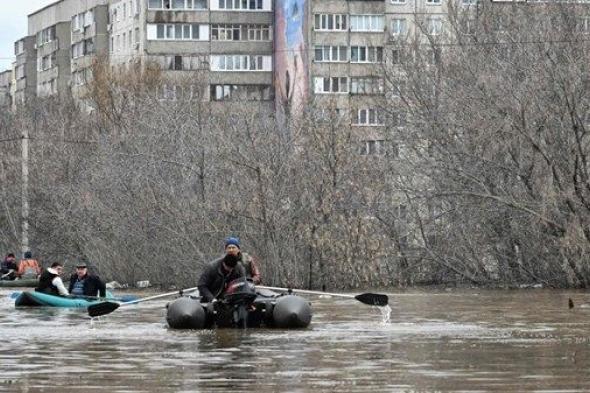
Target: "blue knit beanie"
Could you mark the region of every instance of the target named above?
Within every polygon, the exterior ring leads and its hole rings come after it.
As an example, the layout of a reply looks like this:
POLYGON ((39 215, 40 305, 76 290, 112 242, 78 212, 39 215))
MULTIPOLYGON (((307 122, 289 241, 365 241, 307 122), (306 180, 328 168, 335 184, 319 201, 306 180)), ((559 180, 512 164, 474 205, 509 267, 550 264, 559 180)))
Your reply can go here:
POLYGON ((240 248, 240 242, 239 238, 235 237, 229 237, 225 239, 225 247, 227 247, 229 245, 233 245, 239 248, 240 248))

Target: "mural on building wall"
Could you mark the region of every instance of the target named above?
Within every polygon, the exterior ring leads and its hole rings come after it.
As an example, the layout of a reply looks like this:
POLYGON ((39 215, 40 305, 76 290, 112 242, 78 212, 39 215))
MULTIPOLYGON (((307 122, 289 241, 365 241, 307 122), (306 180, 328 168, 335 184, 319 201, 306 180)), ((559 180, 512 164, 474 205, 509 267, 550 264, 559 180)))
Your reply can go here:
POLYGON ((286 115, 297 115, 300 111, 308 96, 309 84, 308 51, 305 38, 307 30, 307 0, 276 0, 275 19, 275 71, 274 75, 275 83, 275 95, 278 108, 283 108, 286 115))

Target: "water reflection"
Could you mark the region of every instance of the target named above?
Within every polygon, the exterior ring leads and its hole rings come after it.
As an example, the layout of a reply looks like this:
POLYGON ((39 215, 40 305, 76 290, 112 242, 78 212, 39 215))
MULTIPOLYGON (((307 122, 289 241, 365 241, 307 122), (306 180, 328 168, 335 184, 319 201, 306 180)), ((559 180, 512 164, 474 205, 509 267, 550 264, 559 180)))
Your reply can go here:
POLYGON ((0 292, 0 392, 72 392, 81 389, 99 392, 277 392, 343 392, 492 391, 590 391, 588 337, 590 310, 577 306, 570 311, 566 305, 570 296, 576 305, 589 304, 585 293, 548 291, 505 291, 417 292, 391 295, 391 308, 387 310, 367 306, 353 300, 311 297, 314 317, 310 328, 301 330, 243 330, 177 331, 166 328, 163 301, 148 302, 125 308, 91 322, 84 312, 62 309, 15 310, 8 291, 0 292))

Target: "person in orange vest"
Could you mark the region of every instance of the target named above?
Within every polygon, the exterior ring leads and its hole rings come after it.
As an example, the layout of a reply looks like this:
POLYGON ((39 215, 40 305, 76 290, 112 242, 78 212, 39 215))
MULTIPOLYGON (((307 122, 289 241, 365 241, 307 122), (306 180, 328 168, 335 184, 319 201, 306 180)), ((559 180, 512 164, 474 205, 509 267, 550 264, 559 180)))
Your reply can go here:
POLYGON ((38 261, 32 258, 32 252, 28 251, 24 253, 24 258, 19 261, 17 273, 16 276, 22 279, 25 278, 37 278, 42 274, 42 269, 38 261))

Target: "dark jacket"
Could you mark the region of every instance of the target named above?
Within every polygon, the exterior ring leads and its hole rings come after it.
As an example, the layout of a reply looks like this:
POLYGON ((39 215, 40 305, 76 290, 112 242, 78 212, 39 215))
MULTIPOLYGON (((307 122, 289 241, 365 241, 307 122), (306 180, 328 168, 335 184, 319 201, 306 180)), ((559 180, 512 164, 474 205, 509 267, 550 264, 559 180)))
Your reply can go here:
POLYGON ((51 272, 46 269, 43 272, 40 277, 38 287, 34 290, 41 292, 55 295, 59 295, 58 288, 52 284, 53 279, 59 276, 51 272))
POLYGON ((1 262, 0 267, 0 273, 5 274, 3 273, 7 273, 9 270, 13 270, 15 271, 17 270, 17 266, 15 261, 13 260, 11 261, 7 259, 5 259, 1 262))
POLYGON ((224 256, 208 264, 199 279, 197 287, 203 303, 212 301, 214 299, 222 297, 228 283, 234 280, 245 276, 244 268, 239 262, 231 272, 226 272, 222 264, 224 260, 225 256, 224 256))
MULTIPOLYGON (((106 285, 99 277, 94 275, 86 274, 85 279, 83 286, 84 296, 95 296, 106 297, 106 285)), ((79 280, 77 274, 71 274, 70 281, 68 290, 71 294, 75 284, 79 280)))

